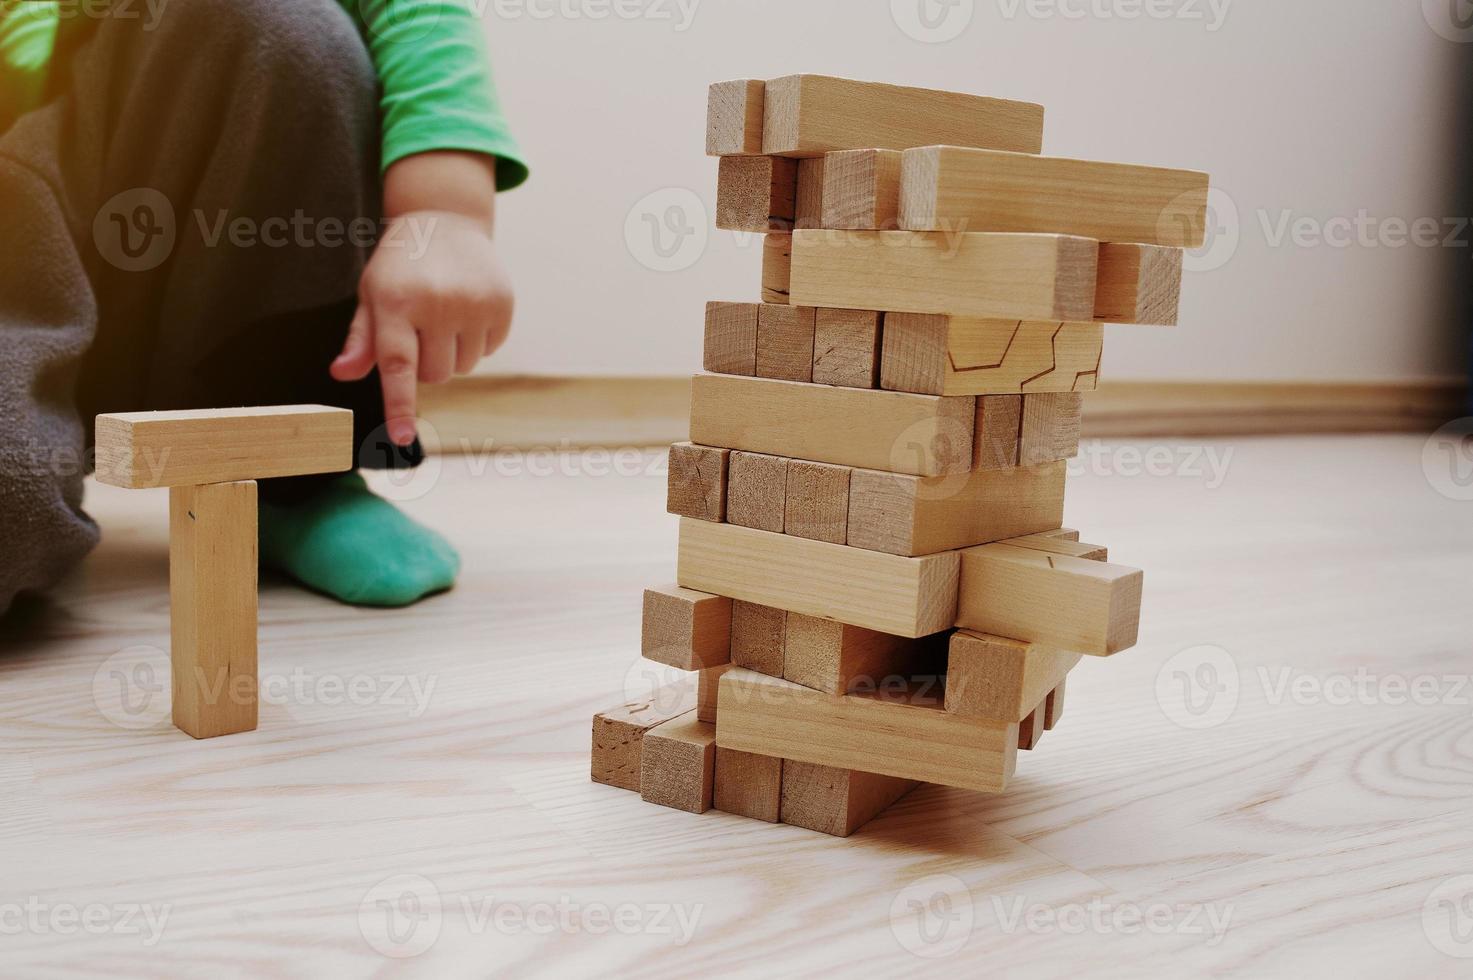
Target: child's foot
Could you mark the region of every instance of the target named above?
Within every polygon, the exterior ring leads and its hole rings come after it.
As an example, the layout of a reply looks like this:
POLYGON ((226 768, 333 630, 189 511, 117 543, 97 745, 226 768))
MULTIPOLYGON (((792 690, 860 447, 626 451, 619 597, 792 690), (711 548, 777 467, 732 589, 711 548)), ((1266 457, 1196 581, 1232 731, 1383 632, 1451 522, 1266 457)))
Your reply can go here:
POLYGON ((442 536, 410 519, 389 502, 373 494, 359 473, 344 474, 310 497, 290 503, 260 502, 260 559, 263 566, 280 571, 308 587, 354 606, 404 607, 453 586, 461 564, 458 554, 442 536))

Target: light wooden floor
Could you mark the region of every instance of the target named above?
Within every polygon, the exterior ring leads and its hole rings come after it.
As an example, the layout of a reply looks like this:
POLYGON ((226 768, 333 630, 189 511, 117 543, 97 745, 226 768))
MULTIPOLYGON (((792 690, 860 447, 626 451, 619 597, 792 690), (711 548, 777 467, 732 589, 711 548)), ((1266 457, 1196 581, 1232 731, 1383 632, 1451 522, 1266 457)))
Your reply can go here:
MULTIPOLYGON (((663 516, 663 470, 643 476, 496 476, 485 459, 454 459, 411 511, 461 541, 467 564, 460 589, 405 613, 356 612, 276 584, 262 594, 262 669, 276 691, 255 734, 196 744, 163 721, 167 626, 164 496, 94 488, 90 504, 108 531, 104 547, 53 599, 0 625, 0 976, 295 977, 795 974, 827 968, 887 977, 943 969, 1014 976, 1197 975, 1469 976, 1473 917, 1473 795, 1473 504, 1445 500, 1425 480, 1420 437, 1216 441, 1212 451, 1233 454, 1221 487, 1202 477, 1080 474, 1071 485, 1069 523, 1148 573, 1140 648, 1075 671, 1063 724, 1021 761, 1014 790, 1001 797, 926 787, 847 842, 713 813, 694 818, 587 781, 590 715, 621 698, 636 655, 640 589, 673 577, 674 521, 663 516), (1431 704, 1408 704, 1402 683, 1433 684, 1431 704), (389 960, 374 945, 409 953, 435 940, 418 958, 389 960), (141 913, 168 914, 157 942, 141 913), (347 704, 333 683, 358 686, 347 704), (418 711, 408 685, 430 694, 418 711), (681 947, 680 915, 695 928, 681 947), (1157 931, 1132 928, 1139 912, 1157 931)), ((1130 468, 1132 444, 1112 443, 1113 461, 1130 468)))

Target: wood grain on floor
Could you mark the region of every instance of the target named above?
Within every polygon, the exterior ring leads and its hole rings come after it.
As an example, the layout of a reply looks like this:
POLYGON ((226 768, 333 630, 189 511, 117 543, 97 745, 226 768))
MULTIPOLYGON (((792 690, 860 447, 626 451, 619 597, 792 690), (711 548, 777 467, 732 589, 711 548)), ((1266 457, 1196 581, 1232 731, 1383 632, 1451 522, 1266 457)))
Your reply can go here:
POLYGON ((271 581, 261 595, 261 729, 248 735, 196 743, 167 724, 167 495, 90 488, 89 506, 107 531, 103 547, 45 603, 28 603, 0 623, 0 975, 32 977, 387 976, 803 974, 914 975, 942 968, 1030 977, 1125 975, 1466 976, 1473 944, 1473 772, 1473 505, 1438 494, 1425 473, 1419 436, 1089 444, 1071 479, 1066 523, 1147 573, 1141 646, 1109 661, 1087 660, 1070 679, 1068 711, 1002 797, 924 786, 848 841, 718 814, 692 817, 588 781, 589 718, 646 681, 637 657, 642 588, 673 579, 676 521, 664 515, 660 456, 446 457, 394 492, 412 513, 460 542, 466 567, 458 590, 403 612, 354 611, 271 581))

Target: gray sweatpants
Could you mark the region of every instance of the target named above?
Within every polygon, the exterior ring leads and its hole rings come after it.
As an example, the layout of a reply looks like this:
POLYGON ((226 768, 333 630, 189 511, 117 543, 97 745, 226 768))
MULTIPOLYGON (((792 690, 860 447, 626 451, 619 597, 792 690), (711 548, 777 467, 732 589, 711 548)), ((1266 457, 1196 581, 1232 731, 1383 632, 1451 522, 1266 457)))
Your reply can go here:
POLYGON ((377 376, 349 386, 330 381, 326 369, 346 335, 358 280, 376 237, 380 206, 377 81, 363 41, 336 0, 170 0, 158 18, 108 16, 84 33, 52 80, 51 99, 0 136, 0 613, 21 591, 45 590, 95 546, 99 529, 82 510, 82 480, 89 463, 93 415, 101 412, 314 402, 353 408, 363 466, 417 463, 418 447, 402 458, 386 458, 377 376))

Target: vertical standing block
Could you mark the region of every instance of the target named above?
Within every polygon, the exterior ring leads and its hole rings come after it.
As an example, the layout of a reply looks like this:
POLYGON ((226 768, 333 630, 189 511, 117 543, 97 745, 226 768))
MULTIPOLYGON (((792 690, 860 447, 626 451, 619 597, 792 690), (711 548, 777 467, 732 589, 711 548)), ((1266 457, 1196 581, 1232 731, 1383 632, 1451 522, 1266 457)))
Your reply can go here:
POLYGON ((759 304, 749 303, 709 302, 706 307, 703 365, 705 370, 715 373, 750 377, 756 375, 756 360, 759 304))
POLYGON ((716 751, 713 808, 719 811, 773 823, 778 821, 780 814, 783 760, 718 747, 716 751))
POLYGON ((763 124, 765 104, 765 81, 753 79, 742 79, 714 83, 708 90, 708 105, 706 153, 713 156, 754 155, 763 153, 763 124))
POLYGON ((795 228, 823 228, 825 179, 825 171, 826 165, 824 156, 800 160, 798 164, 796 202, 795 213, 796 217, 795 228))
POLYGON ((1001 470, 1019 466, 1024 402, 1023 396, 994 395, 977 397, 977 416, 974 429, 975 437, 973 455, 977 470, 1001 470))
POLYGON ((761 299, 763 303, 786 304, 790 302, 792 266, 793 235, 773 233, 765 236, 763 243, 761 285, 761 299))
POLYGON ((1040 704, 1020 723, 1018 748, 1021 750, 1030 751, 1035 748, 1042 736, 1044 730, 1043 717, 1044 706, 1040 704))
POLYGON ((784 528, 786 534, 842 545, 846 544, 851 468, 792 459, 788 465, 784 528))
POLYGON ((783 677, 785 658, 786 611, 752 602, 736 601, 733 607, 732 636, 732 661, 734 665, 776 677, 783 677))
POLYGON ((1075 458, 1079 452, 1083 399, 1082 395, 1065 393, 1031 394, 1024 396, 1020 442, 1019 465, 1034 466, 1050 462, 1075 458))
POLYGON ((1048 694, 1045 705, 1045 730, 1053 730, 1061 720, 1064 708, 1065 693, 1067 678, 1061 678, 1055 689, 1048 694))
POLYGON ((1184 255, 1182 249, 1130 244, 1104 244, 1100 246, 1094 319, 1099 321, 1164 326, 1177 326, 1184 255))
POLYGON ((901 187, 902 152, 894 150, 861 149, 829 153, 825 158, 823 228, 858 230, 898 230, 898 216, 901 187))
POLYGON ((644 658, 684 671, 701 670, 729 662, 732 603, 728 598, 671 586, 660 589, 647 589, 644 594, 642 615, 642 654, 644 658))
POLYGON ((758 326, 756 360, 756 375, 763 378, 799 382, 811 382, 813 372, 816 312, 813 308, 773 304, 763 304, 758 311, 758 326))
POLYGON ((202 739, 255 730, 257 723, 257 484, 249 481, 172 488, 170 492, 170 554, 172 706, 174 724, 192 737, 202 739))
POLYGON ((667 483, 667 509, 669 513, 700 520, 720 523, 726 520, 729 450, 697 445, 688 442, 673 445, 669 453, 667 483))
POLYGON ((786 824, 838 837, 847 837, 918 785, 913 781, 893 777, 786 760, 783 765, 781 795, 781 821, 786 824))
POLYGON ((798 162, 792 159, 763 156, 724 156, 719 161, 716 224, 719 229, 764 234, 771 231, 787 232, 793 229, 798 187, 798 162))
POLYGON ((819 384, 859 388, 876 388, 879 382, 881 338, 883 313, 873 311, 830 309, 818 309, 816 315, 812 382, 819 384))
POLYGON ((742 452, 732 452, 729 470, 727 520, 732 524, 783 534, 785 527, 785 499, 790 461, 784 457, 742 452))
POLYGON ((688 685, 665 687, 650 698, 625 704, 595 716, 592 729, 591 777, 594 782, 636 792, 640 791, 642 743, 645 734, 651 729, 690 712, 695 706, 695 695, 688 685))
POLYGON ((1039 105, 991 98, 818 75, 796 75, 768 80, 765 93, 762 153, 801 157, 821 156, 829 151, 873 147, 896 149, 933 145, 971 146, 1035 154, 1041 150, 1044 109, 1039 105))
POLYGON ((702 813, 710 809, 714 784, 715 726, 700 721, 693 711, 649 730, 644 736, 642 745, 640 790, 643 800, 693 813, 702 813))

